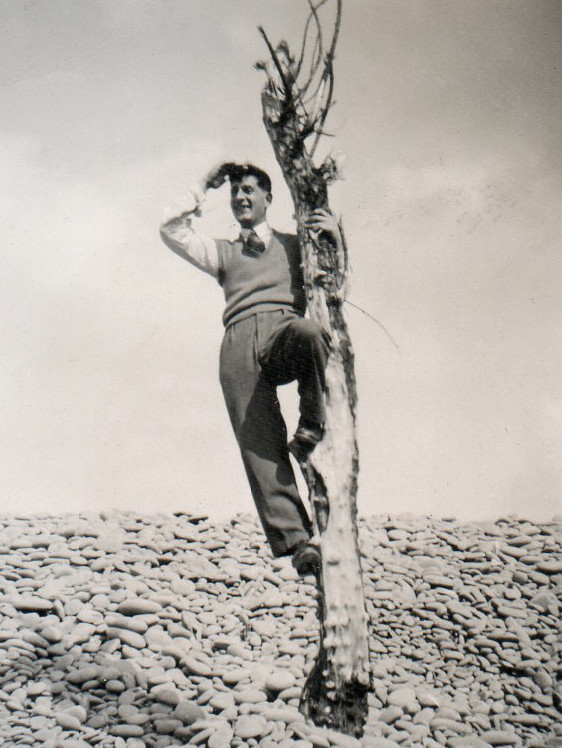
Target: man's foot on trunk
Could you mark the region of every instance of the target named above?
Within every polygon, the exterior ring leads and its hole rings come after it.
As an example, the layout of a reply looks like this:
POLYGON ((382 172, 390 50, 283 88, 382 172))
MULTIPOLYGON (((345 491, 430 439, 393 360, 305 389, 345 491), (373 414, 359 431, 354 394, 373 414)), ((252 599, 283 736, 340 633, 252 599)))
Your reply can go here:
POLYGON ((300 422, 291 442, 287 445, 289 450, 297 460, 300 463, 306 462, 307 458, 322 438, 324 433, 323 427, 319 425, 310 425, 300 422))

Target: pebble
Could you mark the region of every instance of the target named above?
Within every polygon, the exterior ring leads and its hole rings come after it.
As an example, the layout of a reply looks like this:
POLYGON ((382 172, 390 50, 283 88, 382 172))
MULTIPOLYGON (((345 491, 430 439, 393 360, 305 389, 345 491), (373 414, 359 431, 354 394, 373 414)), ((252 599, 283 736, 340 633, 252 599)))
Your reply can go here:
POLYGON ((118 737, 127 738, 142 737, 144 734, 144 730, 142 726, 135 725, 131 724, 117 724, 112 726, 109 730, 110 734, 118 737))
POLYGON ((266 724, 266 720, 262 717, 258 715, 244 715, 239 717, 234 726, 234 733, 236 736, 244 739, 257 737, 263 734, 266 724))
POLYGON ((120 603, 117 607, 117 612, 125 616, 132 616, 150 613, 158 613, 161 609, 162 606, 157 602, 142 598, 128 598, 120 603))
POLYGON ((117 627, 108 627, 106 634, 108 639, 117 638, 124 644, 125 644, 136 649, 143 649, 146 645, 146 641, 142 635, 131 630, 117 627))
POLYGON ((75 730, 79 730, 81 726, 80 720, 77 717, 65 712, 55 714, 55 719, 58 725, 65 729, 75 730))
POLYGON ((181 699, 178 703, 173 711, 173 715, 185 724, 190 725, 200 720, 204 719, 207 713, 197 704, 193 702, 181 699))
POLYGON ((71 670, 66 675, 66 679, 69 683, 77 685, 82 685, 88 681, 97 680, 100 670, 98 666, 93 665, 84 667, 77 670, 71 670))
POLYGON ((212 672, 211 667, 194 656, 187 654, 182 659, 182 664, 184 668, 194 675, 207 677, 211 676, 212 672))
POLYGON ((504 730, 489 730, 484 732, 481 736, 483 740, 493 746, 497 746, 514 745, 520 742, 520 739, 515 732, 504 730))
POLYGON ((280 692, 292 687, 296 684, 296 679, 293 673, 286 669, 278 669, 266 674, 264 685, 267 690, 280 692))
POLYGON ((143 635, 148 629, 148 624, 145 619, 141 618, 130 617, 120 614, 110 614, 105 617, 105 622, 108 627, 112 627, 123 628, 143 635))
POLYGON ((416 701, 416 695, 414 689, 409 687, 405 687, 394 690, 388 695, 388 704, 404 708, 409 704, 416 701))
POLYGON ((235 685, 241 681, 245 680, 250 678, 250 671, 245 668, 237 668, 232 670, 224 671, 221 675, 222 681, 227 685, 235 685))
POLYGON ((225 726, 219 728, 208 737, 207 748, 230 748, 232 744, 232 739, 234 736, 234 731, 227 722, 225 726))
POLYGON ((508 516, 495 522, 467 523, 407 516, 370 518, 359 521, 374 685, 365 732, 362 740, 308 724, 298 709, 303 683, 316 657, 318 636, 314 584, 302 583, 288 559, 272 559, 254 515, 244 515, 222 525, 190 514, 138 516, 128 512, 57 517, 0 518, 0 745, 44 745, 50 748, 136 748, 199 745, 205 748, 352 748, 394 748, 404 746, 479 748, 559 745, 560 663, 559 623, 562 576, 560 523, 535 524, 508 516))

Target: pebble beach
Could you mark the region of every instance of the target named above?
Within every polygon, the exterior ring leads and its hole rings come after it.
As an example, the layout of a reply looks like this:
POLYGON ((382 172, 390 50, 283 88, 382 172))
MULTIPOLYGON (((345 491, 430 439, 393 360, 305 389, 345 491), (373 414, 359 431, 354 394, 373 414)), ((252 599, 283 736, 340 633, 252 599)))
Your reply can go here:
POLYGON ((562 516, 541 524, 513 516, 486 522, 459 523, 453 518, 373 516, 358 521, 370 635, 372 685, 364 737, 357 739, 307 723, 298 710, 299 696, 318 649, 315 579, 299 579, 288 559, 273 559, 255 517, 241 514, 224 523, 185 513, 144 515, 128 512, 53 516, 0 516, 0 746, 35 746, 43 748, 161 748, 194 745, 211 748, 299 748, 429 746, 554 748, 562 745, 562 628, 560 610, 562 591, 562 516))

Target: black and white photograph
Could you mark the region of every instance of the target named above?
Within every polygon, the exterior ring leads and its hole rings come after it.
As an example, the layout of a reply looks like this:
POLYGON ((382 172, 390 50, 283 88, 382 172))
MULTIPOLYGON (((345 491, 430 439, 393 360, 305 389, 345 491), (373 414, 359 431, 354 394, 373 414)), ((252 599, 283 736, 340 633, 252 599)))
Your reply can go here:
POLYGON ((0 422, 0 746, 46 748, 347 748, 556 748, 562 744, 562 3, 552 0, 0 0, 1 417, 0 422))

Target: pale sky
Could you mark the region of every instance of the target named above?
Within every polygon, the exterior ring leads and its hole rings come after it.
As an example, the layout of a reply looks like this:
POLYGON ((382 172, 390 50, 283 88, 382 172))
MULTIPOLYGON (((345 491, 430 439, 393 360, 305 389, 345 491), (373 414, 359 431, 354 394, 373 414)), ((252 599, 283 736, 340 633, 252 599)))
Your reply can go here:
MULTIPOLYGON (((216 283, 176 257, 158 239, 162 211, 220 158, 252 160, 271 172, 275 189, 270 221, 280 229, 291 227, 292 206, 261 120, 262 75, 252 65, 267 54, 256 27, 261 23, 275 41, 285 36, 296 50, 307 6, 305 0, 26 0, 0 0, 0 146, 1 326, 0 510, 8 512, 96 511, 113 507, 144 511, 203 510, 218 518, 254 509, 217 380, 223 294, 216 283)), ((375 322, 351 306, 347 315, 356 355, 360 457, 359 512, 490 518, 512 513, 540 520, 562 512, 562 254, 562 4, 557 0, 347 0, 336 61, 336 105, 327 124, 334 136, 325 145, 346 154, 345 179, 332 187, 332 207, 342 215, 354 268, 349 299, 376 317, 392 335, 398 351, 375 322)), ((200 228, 219 237, 232 225, 225 189, 211 196, 200 228)), ((290 429, 296 424, 295 389, 281 393, 290 429)))

